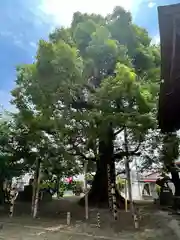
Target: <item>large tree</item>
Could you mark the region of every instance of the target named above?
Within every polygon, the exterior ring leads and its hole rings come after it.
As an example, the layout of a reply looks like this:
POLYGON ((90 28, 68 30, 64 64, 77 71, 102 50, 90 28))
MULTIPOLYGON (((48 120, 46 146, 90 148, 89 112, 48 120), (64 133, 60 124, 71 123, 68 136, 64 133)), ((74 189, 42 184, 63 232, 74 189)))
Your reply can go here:
POLYGON ((89 195, 89 202, 95 204, 108 203, 107 178, 107 164, 111 165, 111 181, 115 181, 115 162, 128 155, 136 156, 150 129, 155 127, 155 113, 157 89, 157 80, 159 64, 159 48, 150 44, 151 40, 146 31, 132 23, 131 14, 120 7, 115 7, 113 13, 104 18, 100 15, 75 13, 70 27, 57 29, 50 35, 49 41, 40 40, 35 62, 31 64, 22 66, 17 69, 16 87, 13 91, 14 102, 24 120, 31 119, 31 129, 36 129, 44 132, 55 139, 55 143, 61 145, 61 149, 67 160, 71 155, 74 162, 82 160, 95 162, 97 170, 89 195), (127 131, 129 146, 128 150, 124 146, 121 133, 125 127, 127 131))

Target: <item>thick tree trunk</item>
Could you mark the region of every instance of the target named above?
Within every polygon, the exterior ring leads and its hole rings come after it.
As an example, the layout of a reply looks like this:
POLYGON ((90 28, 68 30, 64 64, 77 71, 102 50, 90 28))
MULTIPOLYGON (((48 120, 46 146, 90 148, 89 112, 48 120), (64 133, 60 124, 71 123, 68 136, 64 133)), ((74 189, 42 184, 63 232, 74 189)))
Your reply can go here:
MULTIPOLYGON (((88 194, 88 201, 89 205, 91 205, 101 207, 108 207, 108 194, 107 177, 107 169, 105 165, 105 163, 104 165, 100 159, 102 165, 101 169, 100 167, 98 168, 93 181, 92 184, 92 186, 88 194)), ((85 198, 81 199, 80 203, 84 205, 84 199, 85 198)))
MULTIPOLYGON (((102 164, 102 168, 97 169, 92 185, 92 186, 88 194, 88 200, 89 206, 103 207, 108 207, 109 205, 108 193, 107 174, 107 166, 103 166, 104 164, 102 163, 103 161, 102 159, 101 165, 102 164)), ((125 201, 123 197, 120 195, 119 194, 117 190, 116 189, 117 204, 119 208, 124 209, 125 205, 125 201)), ((80 201, 80 205, 84 205, 84 199, 83 197, 80 201)))
MULTIPOLYGON (((109 199, 108 194, 109 196, 108 186, 108 182, 107 165, 109 164, 111 168, 111 183, 115 182, 115 165, 113 155, 114 151, 113 146, 113 141, 112 130, 111 125, 109 129, 107 132, 107 140, 100 141, 99 144, 99 159, 97 162, 97 170, 94 179, 92 183, 92 186, 88 194, 88 202, 90 206, 104 207, 108 207, 109 205, 109 199)), ((116 189, 117 203, 118 207, 123 208, 124 208, 124 206, 125 202, 123 197, 119 195, 118 191, 116 189)), ((83 197, 80 201, 80 205, 84 205, 84 199, 83 197)))

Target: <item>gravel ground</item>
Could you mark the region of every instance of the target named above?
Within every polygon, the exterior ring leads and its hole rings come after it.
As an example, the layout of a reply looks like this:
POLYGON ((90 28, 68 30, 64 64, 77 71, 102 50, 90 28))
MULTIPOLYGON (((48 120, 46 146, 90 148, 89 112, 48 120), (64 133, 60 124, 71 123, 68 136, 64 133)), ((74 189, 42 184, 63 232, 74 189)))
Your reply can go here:
POLYGON ((90 220, 86 221, 84 219, 84 208, 79 207, 77 204, 77 198, 72 199, 64 199, 45 204, 40 207, 39 218, 34 220, 23 212, 28 212, 28 206, 20 206, 20 212, 17 205, 16 208, 15 216, 11 219, 4 215, 1 216, 0 223, 3 226, 0 230, 0 239, 13 240, 40 240, 44 239, 55 240, 82 240, 95 239, 118 240, 172 240, 179 240, 173 232, 172 228, 168 227, 170 219, 167 214, 163 214, 152 205, 144 206, 139 206, 140 226, 139 230, 134 230, 131 214, 123 211, 119 212, 119 216, 118 221, 114 222, 108 210, 104 210, 90 209, 90 220), (71 212, 72 219, 70 227, 66 225, 66 215, 67 211, 71 212), (96 217, 98 211, 101 217, 101 229, 97 228, 96 223, 97 225, 96 217))

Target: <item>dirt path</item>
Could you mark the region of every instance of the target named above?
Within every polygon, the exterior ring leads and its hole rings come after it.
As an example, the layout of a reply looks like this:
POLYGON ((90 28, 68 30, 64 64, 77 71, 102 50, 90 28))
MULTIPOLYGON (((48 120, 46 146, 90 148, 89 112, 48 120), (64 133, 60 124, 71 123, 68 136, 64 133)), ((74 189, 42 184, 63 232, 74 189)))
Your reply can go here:
POLYGON ((153 205, 140 206, 139 210, 141 219, 140 222, 140 229, 136 232, 134 228, 131 214, 120 210, 118 221, 114 222, 111 215, 108 210, 90 209, 90 219, 85 222, 84 215, 84 209, 77 204, 78 198, 74 197, 58 200, 49 203, 41 204, 39 214, 39 218, 34 220, 29 215, 30 205, 26 204, 17 204, 15 211, 15 215, 13 219, 9 219, 6 214, 1 216, 0 221, 3 227, 0 231, 0 239, 13 240, 39 240, 43 239, 60 240, 81 240, 96 239, 119 240, 144 240, 148 239, 155 240, 178 240, 171 230, 168 226, 168 219, 161 215, 159 215, 157 209, 155 209, 153 205), (66 221, 66 215, 68 211, 71 212, 72 217, 70 226, 67 226, 66 221), (101 229, 97 228, 97 222, 96 217, 98 211, 101 217, 101 229))

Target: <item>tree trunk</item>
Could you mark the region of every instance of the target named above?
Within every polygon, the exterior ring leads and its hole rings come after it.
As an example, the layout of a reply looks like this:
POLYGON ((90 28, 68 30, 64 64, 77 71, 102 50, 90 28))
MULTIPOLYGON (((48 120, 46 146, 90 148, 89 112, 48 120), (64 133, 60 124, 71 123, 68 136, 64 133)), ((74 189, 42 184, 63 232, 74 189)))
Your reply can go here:
POLYGON ((4 180, 0 178, 0 205, 3 205, 4 203, 4 199, 5 201, 4 197, 4 193, 3 186, 4 180))
POLYGON ((17 189, 13 188, 10 190, 10 206, 9 213, 9 217, 13 217, 14 211, 15 201, 18 196, 18 192, 17 189))
MULTIPOLYGON (((109 207, 108 191, 107 176, 107 165, 105 165, 105 161, 102 159, 100 160, 99 161, 99 166, 94 177, 94 179, 92 183, 92 186, 88 194, 88 200, 89 206, 103 207, 109 207)), ((117 204, 118 208, 124 209, 125 205, 125 199, 120 195, 119 194, 119 193, 116 189, 117 204)), ((80 201, 80 204, 83 205, 85 204, 84 198, 83 197, 80 201)))
POLYGON ((172 166, 171 171, 171 177, 173 178, 171 178, 175 188, 175 192, 174 197, 175 195, 174 201, 174 205, 173 207, 175 210, 180 209, 180 181, 179 174, 176 168, 174 167, 176 166, 172 166))
POLYGON ((58 173, 56 181, 56 186, 57 198, 61 197, 60 196, 60 190, 59 192, 60 188, 60 176, 58 173))
POLYGON ((41 177, 41 162, 38 158, 37 162, 36 169, 37 178, 35 184, 34 182, 35 186, 35 189, 33 201, 33 208, 32 206, 33 214, 33 218, 36 218, 37 216, 38 207, 39 199, 39 189, 41 177))
POLYGON ((175 187, 175 196, 180 196, 180 180, 178 172, 171 172, 172 180, 173 183, 175 187))
POLYGON ((31 212, 33 216, 34 211, 34 207, 35 199, 37 184, 39 173, 40 164, 40 160, 38 159, 37 159, 35 164, 36 164, 35 168, 34 177, 32 184, 32 199, 31 212))
MULTIPOLYGON (((113 155, 114 151, 113 140, 112 128, 110 126, 106 134, 107 138, 106 139, 99 142, 99 158, 97 161, 97 170, 92 183, 92 186, 88 194, 88 202, 90 206, 103 207, 108 207, 109 205, 108 177, 107 170, 107 165, 109 164, 111 168, 111 182, 115 182, 115 165, 113 155)), ((119 195, 118 191, 116 190, 117 203, 118 207, 123 208, 124 208, 124 206, 125 202, 123 197, 119 195)), ((80 201, 80 205, 84 205, 84 198, 83 197, 80 201)))

